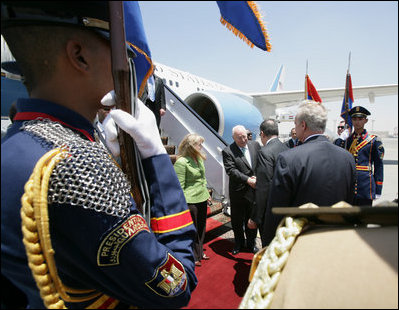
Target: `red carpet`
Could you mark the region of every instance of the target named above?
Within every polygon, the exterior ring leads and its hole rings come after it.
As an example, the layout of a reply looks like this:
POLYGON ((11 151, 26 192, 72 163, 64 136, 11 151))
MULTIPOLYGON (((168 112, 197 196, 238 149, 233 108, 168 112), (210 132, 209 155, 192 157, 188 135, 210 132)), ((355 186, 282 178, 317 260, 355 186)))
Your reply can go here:
POLYGON ((252 260, 253 254, 245 252, 239 253, 235 256, 231 255, 231 251, 233 247, 233 243, 228 240, 220 238, 216 238, 204 245, 205 252, 210 258, 210 260, 202 260, 202 266, 196 268, 196 273, 198 280, 198 285, 193 293, 189 305, 183 309, 237 309, 242 299, 249 284, 248 277, 252 260))
POLYGON ((206 223, 206 232, 208 232, 219 227, 223 225, 223 223, 212 218, 207 218, 206 223))

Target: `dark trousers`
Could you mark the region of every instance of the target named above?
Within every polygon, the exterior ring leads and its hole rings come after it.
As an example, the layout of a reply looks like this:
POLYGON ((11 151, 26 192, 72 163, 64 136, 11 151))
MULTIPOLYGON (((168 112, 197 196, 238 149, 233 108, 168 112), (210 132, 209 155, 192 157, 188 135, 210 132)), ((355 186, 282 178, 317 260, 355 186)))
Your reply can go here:
POLYGON ((188 204, 189 209, 192 217, 193 223, 197 231, 194 242, 193 247, 195 261, 200 261, 203 256, 203 244, 205 236, 206 228, 207 205, 207 201, 194 204, 188 204))
POLYGON ((262 248, 266 246, 268 246, 275 236, 278 225, 284 217, 284 216, 279 215, 271 214, 271 212, 267 209, 264 221, 259 228, 261 239, 262 244, 262 248))
POLYGON ((255 245, 255 241, 257 230, 255 229, 250 229, 247 227, 247 223, 252 213, 253 203, 242 197, 230 197, 231 213, 231 219, 232 227, 234 235, 235 243, 235 247, 239 247, 242 248, 246 247, 251 248, 255 245), (246 238, 246 245, 245 242, 245 236, 246 238))
POLYGON ((145 104, 153 113, 155 117, 156 121, 156 123, 159 130, 160 126, 161 118, 160 112, 160 108, 159 105, 158 105, 154 102, 153 102, 149 99, 147 99, 145 104))

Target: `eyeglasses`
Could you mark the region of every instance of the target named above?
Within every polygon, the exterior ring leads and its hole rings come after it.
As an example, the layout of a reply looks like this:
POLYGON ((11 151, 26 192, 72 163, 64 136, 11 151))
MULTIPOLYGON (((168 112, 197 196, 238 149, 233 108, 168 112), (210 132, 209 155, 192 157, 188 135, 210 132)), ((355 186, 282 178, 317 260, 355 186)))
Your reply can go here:
POLYGON ((336 128, 340 129, 344 129, 344 126, 339 126, 336 128))

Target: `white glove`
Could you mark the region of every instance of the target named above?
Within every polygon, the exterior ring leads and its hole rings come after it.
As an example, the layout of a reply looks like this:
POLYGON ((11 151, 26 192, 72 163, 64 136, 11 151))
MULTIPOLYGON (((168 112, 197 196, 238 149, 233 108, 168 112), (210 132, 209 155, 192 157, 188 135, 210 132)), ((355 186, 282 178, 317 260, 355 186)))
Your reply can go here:
POLYGON ((120 154, 120 149, 118 139, 118 134, 115 122, 114 121, 109 112, 102 124, 104 131, 106 145, 114 156, 114 157, 118 157, 120 154))
MULTIPOLYGON (((145 106, 144 103, 137 98, 136 117, 133 116, 121 110, 117 109, 111 110, 109 114, 104 121, 109 117, 123 130, 129 134, 134 139, 143 159, 149 158, 149 157, 161 154, 166 154, 166 150, 162 143, 156 123, 155 117, 152 111, 145 106)), ((116 129, 112 129, 112 123, 108 120, 104 127, 107 145, 113 154, 119 154, 119 145, 115 136, 116 129)), ((101 101, 102 105, 111 106, 115 105, 115 95, 114 91, 107 93, 101 101)))
POLYGON ((349 129, 345 129, 341 134, 339 137, 340 138, 345 141, 349 136, 350 134, 349 129))

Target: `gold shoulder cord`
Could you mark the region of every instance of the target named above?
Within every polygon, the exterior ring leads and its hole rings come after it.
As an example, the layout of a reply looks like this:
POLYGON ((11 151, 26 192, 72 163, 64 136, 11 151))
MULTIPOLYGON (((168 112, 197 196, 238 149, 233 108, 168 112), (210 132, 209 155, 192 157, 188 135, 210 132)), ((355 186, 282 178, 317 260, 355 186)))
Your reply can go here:
POLYGON ((254 256, 249 278, 250 283, 244 296, 239 306, 239 309, 265 309, 269 307, 273 297, 274 291, 286 262, 287 262, 290 251, 297 237, 307 223, 307 219, 303 218, 299 218, 285 217, 280 223, 276 231, 276 235, 267 248, 264 248, 254 256))
MULTIPOLYGON (((240 304, 238 309, 265 309, 269 308, 273 298, 275 289, 278 283, 282 271, 288 259, 291 250, 298 236, 309 223, 308 219, 304 217, 293 217, 287 216, 282 219, 277 228, 275 236, 268 246, 259 251, 253 258, 249 276, 250 283, 240 304)), ((343 201, 341 201, 331 206, 331 208, 349 208, 353 206, 343 201)), ((318 206, 312 203, 307 203, 298 208, 318 208, 318 206)))
MULTIPOLYGON (((48 206, 47 201, 49 180, 54 167, 61 160, 67 156, 67 151, 56 148, 45 154, 37 163, 29 179, 24 188, 25 192, 21 199, 22 206, 21 212, 23 239, 28 259, 29 266, 40 292, 41 297, 46 307, 54 309, 66 309, 64 301, 69 302, 81 302, 88 301, 101 295, 100 299, 110 297, 94 290, 79 290, 66 287, 59 278, 55 264, 54 255, 55 253, 52 247, 49 227, 48 206), (67 293, 76 294, 84 294, 84 296, 71 296, 67 293)), ((111 307, 115 307, 120 301, 114 300, 111 307)), ((87 307, 90 308, 96 304, 96 301, 87 307)))

